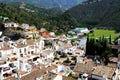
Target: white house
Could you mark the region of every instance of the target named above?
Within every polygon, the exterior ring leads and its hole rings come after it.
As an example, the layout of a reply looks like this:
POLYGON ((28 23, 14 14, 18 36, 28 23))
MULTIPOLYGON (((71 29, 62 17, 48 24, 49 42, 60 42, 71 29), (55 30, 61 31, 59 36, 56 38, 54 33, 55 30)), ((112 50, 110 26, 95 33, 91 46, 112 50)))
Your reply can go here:
POLYGON ((22 58, 20 61, 19 59, 19 63, 20 65, 19 70, 27 72, 31 72, 32 68, 32 67, 28 62, 29 58, 27 57, 22 58))
POLYGON ((0 70, 1 68, 0 73, 0 79, 3 80, 8 77, 11 76, 12 76, 16 73, 13 72, 13 70, 17 70, 17 67, 12 63, 5 63, 7 64, 0 65, 0 70))
POLYGON ((55 33, 54 32, 50 32, 50 35, 53 37, 55 37, 55 33))
POLYGON ((28 30, 30 26, 28 25, 30 24, 25 24, 24 22, 21 26, 26 30, 28 30))
POLYGON ((9 23, 4 23, 4 26, 7 27, 16 27, 20 26, 16 23, 12 22, 7 22, 9 23))
POLYGON ((41 53, 42 56, 46 58, 44 59, 53 59, 54 57, 54 51, 52 50, 42 50, 41 53))
MULTIPOLYGON (((52 70, 51 71, 51 72, 56 74, 59 75, 63 76, 67 76, 72 72, 70 68, 68 66, 60 65, 61 64, 57 65, 57 68, 52 70)), ((55 80, 56 80, 56 79, 55 78, 55 80)))
POLYGON ((18 51, 10 44, 5 43, 7 44, 5 44, 3 41, 3 44, 0 45, 0 64, 1 62, 0 67, 1 68, 0 75, 0 79, 3 79, 14 74, 12 71, 17 68, 19 64, 18 63, 18 57, 16 52, 18 51))
POLYGON ((45 44, 44 39, 40 39, 40 43, 39 46, 40 50, 44 49, 45 44))
POLYGON ((78 34, 79 33, 89 33, 89 32, 88 28, 76 28, 71 31, 78 34))
MULTIPOLYGON (((32 67, 29 63, 30 61, 33 62, 38 60, 36 59, 40 57, 40 49, 41 51, 44 47, 44 40, 31 40, 21 39, 15 42, 11 41, 6 42, 8 43, 2 42, 0 44, 0 67, 3 68, 8 69, 4 71, 5 70, 1 70, 0 73, 0 79, 4 79, 5 77, 5 75, 9 75, 5 73, 7 73, 9 72, 9 73, 13 74, 12 71, 14 69, 23 70, 21 71, 27 72, 31 72, 32 67)), ((48 54, 44 56, 46 57, 42 59, 46 60, 44 59, 49 58, 54 58, 54 53, 52 50, 49 55, 49 51, 47 52, 48 51, 43 51, 43 53, 48 54)))

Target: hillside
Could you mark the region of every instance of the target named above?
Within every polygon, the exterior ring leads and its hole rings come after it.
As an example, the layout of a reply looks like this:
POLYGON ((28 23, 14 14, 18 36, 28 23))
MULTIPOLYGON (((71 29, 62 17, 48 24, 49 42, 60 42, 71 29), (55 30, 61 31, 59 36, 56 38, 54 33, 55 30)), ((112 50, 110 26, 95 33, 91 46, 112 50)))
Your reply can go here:
POLYGON ((62 8, 57 7, 53 8, 45 9, 47 8, 36 7, 35 5, 22 2, 12 2, 7 4, 6 5, 12 6, 10 7, 20 8, 26 10, 31 10, 36 11, 42 14, 53 15, 60 14, 64 12, 65 10, 62 8))
POLYGON ((58 34, 69 30, 74 26, 77 24, 76 18, 75 20, 71 15, 67 14, 61 14, 62 12, 57 9, 55 11, 55 7, 54 9, 45 9, 36 7, 32 5, 24 4, 23 3, 18 5, 15 4, 15 5, 8 4, 10 5, 2 4, 1 2, 0 7, 0 16, 4 16, 9 17, 10 20, 15 22, 22 23, 27 23, 31 25, 35 25, 38 29, 43 27, 47 29, 49 31, 59 32, 58 33, 58 34))
POLYGON ((82 1, 86 1, 84 0, 0 0, 0 2, 8 3, 11 2, 24 2, 32 4, 36 5, 34 6, 43 7, 50 8, 57 7, 70 8, 82 2, 82 1))
POLYGON ((33 24, 39 25, 41 24, 37 24, 36 21, 39 22, 41 22, 42 21, 44 17, 46 17, 44 13, 42 13, 46 10, 42 10, 42 12, 38 9, 36 7, 36 10, 34 10, 35 12, 30 11, 22 8, 10 6, 11 5, 6 5, 1 3, 0 6, 0 15, 2 16, 6 16, 10 18, 10 20, 15 22, 22 23, 28 23, 32 25, 33 24))
POLYGON ((76 18, 81 22, 84 24, 90 25, 94 26, 111 27, 115 29, 120 30, 119 27, 120 29, 120 23, 119 25, 120 21, 120 0, 87 0, 87 1, 81 4, 78 4, 80 5, 74 7, 67 11, 65 12, 71 14, 72 16, 76 18))

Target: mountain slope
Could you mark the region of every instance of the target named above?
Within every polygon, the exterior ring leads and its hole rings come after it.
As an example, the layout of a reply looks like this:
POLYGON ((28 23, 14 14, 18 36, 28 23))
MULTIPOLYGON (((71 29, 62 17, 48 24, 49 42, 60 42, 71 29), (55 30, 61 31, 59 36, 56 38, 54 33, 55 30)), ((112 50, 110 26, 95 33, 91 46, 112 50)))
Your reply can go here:
POLYGON ((65 13, 69 13, 70 14, 79 20, 81 22, 91 25, 98 25, 111 27, 118 28, 120 26, 119 22, 120 24, 120 0, 89 0, 79 5, 72 8, 65 13))
POLYGON ((39 22, 43 19, 42 15, 43 16, 45 17, 45 16, 42 12, 38 12, 36 9, 35 12, 30 12, 24 9, 22 9, 18 7, 13 7, 8 5, 2 4, 0 4, 0 16, 4 16, 9 17, 11 21, 13 21, 21 23, 24 23, 37 24, 34 22, 38 21, 39 22))
POLYGON ((10 17, 9 18, 10 20, 14 22, 23 23, 27 23, 31 25, 35 25, 38 29, 43 27, 47 29, 48 31, 52 31, 56 32, 59 31, 61 33, 69 30, 73 27, 71 26, 75 26, 77 23, 76 19, 71 16, 72 15, 66 14, 62 15, 61 12, 57 12, 57 10, 53 10, 52 8, 52 10, 48 9, 39 8, 32 5, 25 4, 21 6, 22 5, 17 3, 14 5, 11 4, 7 5, 1 3, 0 6, 0 16, 10 17), (17 4, 19 5, 16 5, 17 4))
POLYGON ((8 3, 9 2, 24 2, 32 4, 35 4, 36 6, 43 7, 48 7, 52 8, 55 7, 59 7, 70 8, 86 0, 0 0, 0 2, 8 3))

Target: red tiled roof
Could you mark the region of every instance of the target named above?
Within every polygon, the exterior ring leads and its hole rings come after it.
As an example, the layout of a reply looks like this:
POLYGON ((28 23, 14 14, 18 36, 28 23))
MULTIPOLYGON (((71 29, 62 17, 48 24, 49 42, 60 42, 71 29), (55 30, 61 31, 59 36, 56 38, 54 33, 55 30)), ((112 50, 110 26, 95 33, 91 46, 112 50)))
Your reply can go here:
POLYGON ((86 72, 86 73, 91 71, 92 69, 95 65, 96 64, 92 61, 88 61, 88 62, 84 64, 82 63, 77 63, 74 68, 74 72, 86 72))
POLYGON ((104 76, 105 75, 110 79, 112 79, 112 77, 115 71, 115 68, 104 66, 99 66, 95 67, 95 69, 92 73, 92 74, 100 76, 104 76))
POLYGON ((14 49, 12 48, 7 45, 3 46, 5 47, 0 48, 0 50, 7 50, 14 49))
MULTIPOLYGON (((51 66, 46 68, 44 66, 42 69, 38 69, 36 66, 36 69, 32 70, 32 72, 31 73, 27 75, 22 77, 21 80, 34 80, 38 77, 42 76, 46 74, 46 70, 47 71, 51 70, 54 69, 58 68, 54 65, 51 66)), ((13 77, 10 77, 4 80, 19 80, 13 77)))

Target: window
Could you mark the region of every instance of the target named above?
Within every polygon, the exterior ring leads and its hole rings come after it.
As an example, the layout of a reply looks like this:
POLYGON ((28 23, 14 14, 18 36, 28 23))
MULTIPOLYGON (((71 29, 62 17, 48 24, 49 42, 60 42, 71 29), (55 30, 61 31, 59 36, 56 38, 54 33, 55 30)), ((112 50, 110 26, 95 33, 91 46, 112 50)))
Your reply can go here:
POLYGON ((36 61, 39 57, 36 57, 32 59, 34 60, 32 61, 36 61))
POLYGON ((30 54, 30 52, 27 53, 30 54))
POLYGON ((23 57, 23 54, 20 54, 20 57, 23 57))
POLYGON ((0 57, 2 57, 2 53, 0 51, 0 57))
POLYGON ((26 48, 24 48, 24 52, 26 52, 26 48))
POLYGON ((32 63, 32 59, 30 59, 26 62, 31 63, 32 63))
POLYGON ((21 49, 19 51, 21 54, 21 49))
POLYGON ((12 63, 9 64, 10 67, 14 67, 14 64, 12 63))
POLYGON ((27 55, 26 50, 26 48, 24 48, 24 52, 26 56, 27 55))
POLYGON ((31 51, 31 54, 34 54, 34 51, 31 51))
POLYGON ((16 53, 13 53, 13 55, 16 55, 16 53))

